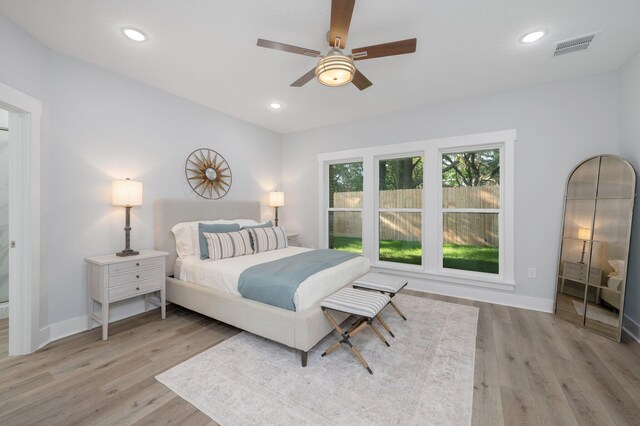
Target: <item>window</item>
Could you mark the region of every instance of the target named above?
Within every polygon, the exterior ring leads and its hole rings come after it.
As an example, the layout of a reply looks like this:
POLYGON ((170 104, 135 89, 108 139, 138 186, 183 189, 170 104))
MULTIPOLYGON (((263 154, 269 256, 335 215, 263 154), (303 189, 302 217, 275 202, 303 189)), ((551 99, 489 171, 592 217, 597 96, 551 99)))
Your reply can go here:
POLYGON ((378 160, 378 260, 383 261, 418 265, 422 265, 422 228, 423 184, 423 161, 422 156, 410 156, 406 157, 378 160))
POLYGON ((359 161, 333 164, 328 165, 328 195, 329 199, 328 218, 328 247, 339 250, 362 254, 362 208, 363 186, 363 163, 359 161))
POLYGON ((492 149, 442 153, 442 264, 443 268, 495 274, 499 274, 499 250, 500 242, 499 233, 501 217, 500 200, 500 148, 492 149))
POLYGON ((319 154, 321 192, 319 226, 321 246, 360 253, 370 259, 372 266, 382 270, 397 270, 440 283, 462 284, 509 290, 514 290, 514 147, 517 133, 513 130, 430 140, 368 147, 338 152, 319 154))

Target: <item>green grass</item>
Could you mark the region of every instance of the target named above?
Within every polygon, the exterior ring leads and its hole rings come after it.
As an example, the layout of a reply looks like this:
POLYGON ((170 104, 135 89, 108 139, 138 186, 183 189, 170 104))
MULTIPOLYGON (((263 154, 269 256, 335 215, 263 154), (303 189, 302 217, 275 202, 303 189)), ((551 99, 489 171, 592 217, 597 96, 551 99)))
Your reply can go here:
POLYGON ((496 274, 499 272, 499 251, 498 247, 475 246, 467 246, 451 244, 444 244, 443 249, 443 266, 446 268, 491 273, 496 274))
MULTIPOLYGON (((443 265, 446 268, 498 274, 499 270, 499 252, 497 247, 469 246, 450 244, 444 244, 443 249, 443 265)), ((380 260, 409 264, 421 265, 422 260, 421 243, 416 242, 389 240, 382 240, 380 250, 380 260)), ((334 237, 333 244, 334 249, 362 254, 362 242, 359 238, 341 237, 334 237)))

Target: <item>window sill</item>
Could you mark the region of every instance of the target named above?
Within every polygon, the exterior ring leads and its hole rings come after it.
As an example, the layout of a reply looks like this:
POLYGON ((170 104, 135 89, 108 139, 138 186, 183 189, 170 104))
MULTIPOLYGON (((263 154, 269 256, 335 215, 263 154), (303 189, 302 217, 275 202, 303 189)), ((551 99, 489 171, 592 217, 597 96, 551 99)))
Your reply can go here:
POLYGON ((517 285, 514 280, 508 280, 486 276, 469 276, 465 274, 459 274, 444 272, 439 272, 425 271, 423 267, 411 265, 395 264, 388 262, 372 262, 372 267, 375 271, 421 279, 429 280, 447 284, 461 285, 488 288, 497 290, 514 291, 517 285))

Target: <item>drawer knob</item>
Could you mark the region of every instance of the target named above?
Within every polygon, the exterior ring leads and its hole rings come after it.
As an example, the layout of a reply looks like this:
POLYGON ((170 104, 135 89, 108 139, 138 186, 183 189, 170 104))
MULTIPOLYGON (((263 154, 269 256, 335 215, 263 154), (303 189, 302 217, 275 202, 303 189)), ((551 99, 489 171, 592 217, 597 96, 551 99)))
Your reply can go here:
POLYGON ((138 275, 136 275, 136 278, 140 278, 140 276, 138 275))
POLYGON ((141 289, 139 287, 135 287, 137 288, 135 289, 139 291, 141 289))
POLYGON ((139 261, 137 264, 136 262, 136 266, 140 266, 139 261))

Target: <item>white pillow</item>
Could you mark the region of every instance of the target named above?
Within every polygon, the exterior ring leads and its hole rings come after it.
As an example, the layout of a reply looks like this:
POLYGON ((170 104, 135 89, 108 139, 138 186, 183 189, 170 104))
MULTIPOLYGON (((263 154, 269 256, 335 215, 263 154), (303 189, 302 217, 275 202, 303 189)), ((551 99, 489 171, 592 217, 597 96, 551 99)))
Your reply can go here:
POLYGON ((172 229, 172 233, 174 234, 176 242, 176 252, 179 258, 194 255, 201 256, 200 249, 198 231, 198 223, 209 224, 232 224, 236 223, 241 227, 252 226, 260 224, 256 221, 251 219, 243 219, 227 220, 222 219, 218 220, 186 222, 176 224, 172 229))
MULTIPOLYGON (((175 225, 171 230, 175 237, 176 245, 176 252, 178 257, 184 257, 189 256, 194 254, 193 236, 192 225, 190 225, 194 222, 187 222, 181 223, 175 225)), ((199 251, 199 245, 197 245, 198 249, 199 251)))
POLYGON ((613 260, 608 260, 609 265, 613 268, 614 271, 609 274, 609 276, 622 276, 624 273, 625 266, 625 262, 624 260, 620 260, 612 259, 613 260))

